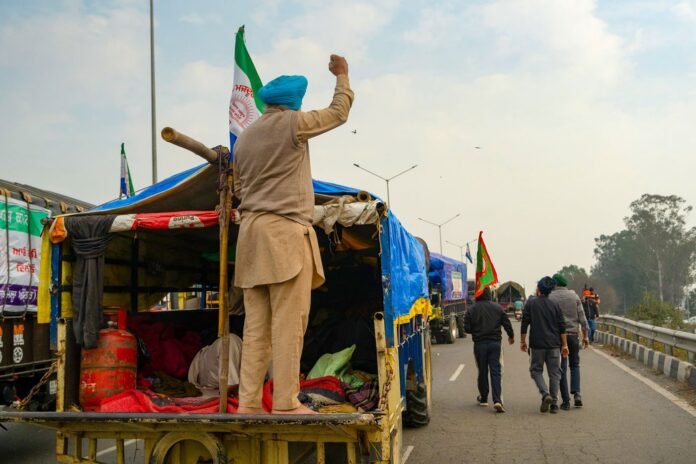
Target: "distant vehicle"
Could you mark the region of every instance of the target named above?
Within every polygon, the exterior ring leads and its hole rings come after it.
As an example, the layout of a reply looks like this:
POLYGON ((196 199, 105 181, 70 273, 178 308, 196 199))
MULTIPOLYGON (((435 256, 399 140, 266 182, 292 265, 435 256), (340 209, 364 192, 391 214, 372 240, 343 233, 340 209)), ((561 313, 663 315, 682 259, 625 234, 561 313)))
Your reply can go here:
MULTIPOLYGON (((41 258, 41 232, 43 228, 42 219, 58 214, 76 213, 90 209, 92 205, 60 194, 13 182, 0 179, 0 269, 0 404, 9 405, 18 400, 23 399, 49 369, 55 359, 56 341, 56 325, 41 323, 37 320, 37 299, 41 258)), ((41 386, 39 392, 25 407, 30 410, 49 410, 54 402, 56 383, 55 376, 41 386)))
POLYGON ((693 316, 689 318, 684 320, 684 323, 691 324, 696 324, 696 316, 693 316))
POLYGON ((518 283, 513 281, 507 281, 499 286, 495 291, 494 298, 508 313, 514 311, 514 305, 515 301, 520 300, 524 301, 526 298, 524 287, 518 283))
POLYGON ((467 271, 465 263, 431 252, 428 279, 433 311, 430 321, 430 329, 437 343, 453 344, 457 338, 464 338, 466 335, 464 331, 464 317, 467 307, 468 288, 466 284, 467 271))

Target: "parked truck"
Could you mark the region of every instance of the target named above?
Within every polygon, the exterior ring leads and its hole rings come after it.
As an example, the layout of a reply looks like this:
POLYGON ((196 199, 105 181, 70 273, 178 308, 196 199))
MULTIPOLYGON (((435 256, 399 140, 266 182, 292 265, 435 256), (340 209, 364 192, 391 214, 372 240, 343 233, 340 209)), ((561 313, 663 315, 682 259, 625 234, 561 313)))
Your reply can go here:
MULTIPOLYGON (((56 412, 0 412, 0 421, 26 422, 57 431, 56 455, 59 462, 97 462, 97 446, 102 439, 116 443, 116 463, 125 463, 124 442, 132 438, 144 441, 144 462, 151 463, 359 463, 401 463, 402 425, 421 426, 428 424, 431 412, 431 380, 429 318, 432 313, 428 292, 425 250, 383 203, 359 190, 325 182, 314 181, 316 227, 327 282, 313 293, 302 363, 303 375, 320 356, 354 345, 353 362, 374 382, 374 388, 363 392, 375 402, 352 412, 337 412, 303 416, 233 414, 235 397, 219 394, 214 413, 178 413, 148 405, 157 412, 104 412, 104 406, 112 397, 86 403, 85 391, 106 395, 85 379, 85 354, 72 335, 76 320, 71 301, 75 255, 69 234, 61 241, 51 232, 57 243, 43 244, 51 251, 50 269, 54 289, 39 288, 39 316, 48 318, 50 329, 58 334, 56 412)), ((208 163, 177 174, 141 191, 131 198, 111 201, 76 216, 88 221, 115 215, 104 257, 103 307, 107 317, 111 308, 126 316, 128 331, 150 341, 148 359, 138 343, 138 358, 118 367, 126 372, 142 375, 142 363, 177 344, 183 338, 226 337, 230 330, 243 327, 243 313, 230 311, 229 285, 235 272, 234 247, 238 231, 228 193, 232 178, 227 168, 228 152, 223 146, 212 150, 172 130, 170 139, 206 158, 208 163), (195 309, 162 311, 158 303, 169 291, 198 295, 201 304, 195 309), (218 293, 217 307, 210 307, 209 292, 218 293), (179 334, 165 348, 164 333, 179 334)), ((226 374, 221 373, 220 391, 227 389, 226 374)))
POLYGON ((433 314, 430 320, 430 330, 436 342, 451 344, 455 342, 457 338, 462 338, 466 336, 464 329, 464 318, 467 308, 468 289, 466 284, 467 280, 467 267, 465 263, 436 253, 430 253, 428 280, 433 310, 433 314))
POLYGON ((49 369, 55 358, 56 332, 49 332, 49 325, 37 323, 37 293, 40 279, 39 270, 42 261, 41 242, 42 220, 54 215, 82 212, 94 205, 59 194, 27 185, 0 179, 0 403, 8 405, 28 399, 21 405, 29 410, 46 410, 52 408, 55 396, 56 381, 49 369), (39 382, 45 374, 46 380, 29 399, 28 394, 39 382))

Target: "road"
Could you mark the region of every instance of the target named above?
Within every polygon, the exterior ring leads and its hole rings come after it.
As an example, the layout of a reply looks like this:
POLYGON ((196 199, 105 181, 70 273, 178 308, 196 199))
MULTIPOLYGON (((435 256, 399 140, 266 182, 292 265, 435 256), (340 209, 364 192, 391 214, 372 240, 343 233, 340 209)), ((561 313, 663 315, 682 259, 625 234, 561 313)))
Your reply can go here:
MULTIPOLYGON (((471 339, 458 339, 454 345, 433 345, 433 414, 431 422, 426 428, 405 430, 404 448, 407 464, 428 463, 607 463, 694 464, 696 458, 696 411, 685 411, 638 379, 626 373, 592 348, 583 351, 581 356, 583 408, 576 408, 553 415, 539 413, 540 397, 529 375, 527 355, 519 351, 518 340, 512 346, 505 344, 503 390, 506 413, 496 414, 491 407, 483 408, 476 403, 476 371, 471 339), (461 373, 453 379, 462 364, 461 373)), ((518 336, 519 323, 512 323, 518 336)))

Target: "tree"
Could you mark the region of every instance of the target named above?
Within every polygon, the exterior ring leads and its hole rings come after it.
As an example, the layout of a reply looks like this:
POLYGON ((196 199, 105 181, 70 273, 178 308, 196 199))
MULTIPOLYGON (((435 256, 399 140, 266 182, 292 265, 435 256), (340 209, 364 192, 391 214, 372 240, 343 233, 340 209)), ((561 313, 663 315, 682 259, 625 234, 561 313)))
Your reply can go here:
POLYGON ((686 229, 686 218, 693 208, 683 199, 675 195, 667 196, 644 194, 630 205, 631 214, 624 219, 626 229, 611 235, 603 235, 595 240, 595 253, 596 263, 592 269, 592 274, 604 279, 616 289, 618 298, 624 300, 629 307, 637 304, 642 293, 651 292, 658 296, 659 300, 675 306, 683 301, 685 288, 693 283, 696 266, 696 228, 686 229))
POLYGON ((685 286, 693 282, 694 260, 696 253, 696 229, 686 230, 686 218, 693 208, 687 205, 685 200, 675 195, 667 196, 644 194, 630 205, 632 213, 625 221, 628 230, 632 231, 638 244, 648 252, 648 259, 641 260, 645 270, 656 279, 657 293, 661 302, 667 300, 674 305, 682 300, 685 286))
POLYGON ((678 329, 683 325, 681 312, 674 306, 659 300, 657 296, 651 293, 645 292, 639 304, 631 308, 628 313, 628 317, 634 320, 649 323, 656 326, 667 327, 674 329, 678 329))
POLYGON ((568 287, 576 291, 579 296, 582 292, 583 288, 589 281, 589 277, 585 269, 573 264, 562 267, 558 272, 565 277, 568 282, 568 287))
POLYGON ((696 288, 689 291, 685 299, 685 308, 690 316, 696 316, 696 288))

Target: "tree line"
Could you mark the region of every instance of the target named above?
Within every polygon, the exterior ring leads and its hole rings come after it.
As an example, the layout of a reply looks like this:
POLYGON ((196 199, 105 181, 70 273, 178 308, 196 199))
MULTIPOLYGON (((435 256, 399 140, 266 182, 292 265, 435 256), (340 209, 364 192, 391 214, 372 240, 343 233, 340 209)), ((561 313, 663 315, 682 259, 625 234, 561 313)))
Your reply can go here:
POLYGON ((687 227, 687 220, 692 208, 683 198, 674 195, 666 196, 650 194, 644 194, 630 204, 630 214, 624 218, 624 229, 609 235, 601 235, 595 239, 594 264, 589 273, 584 269, 575 265, 564 266, 560 271, 568 278, 570 287, 580 292, 585 284, 594 287, 602 299, 602 306, 616 314, 657 322, 662 319, 675 321, 671 323, 665 321, 659 325, 678 325, 682 318, 677 308, 685 309, 696 316, 696 289, 691 288, 696 280, 696 227, 687 227))

